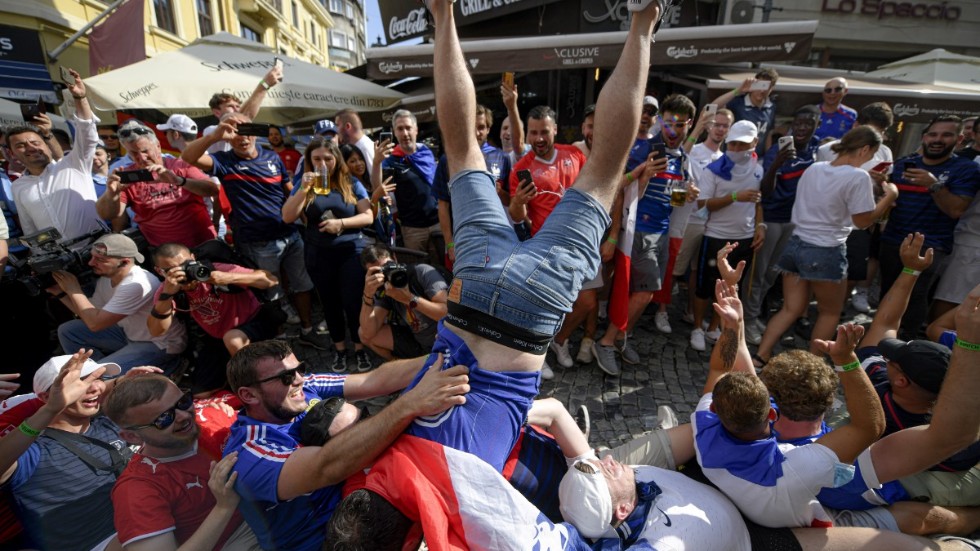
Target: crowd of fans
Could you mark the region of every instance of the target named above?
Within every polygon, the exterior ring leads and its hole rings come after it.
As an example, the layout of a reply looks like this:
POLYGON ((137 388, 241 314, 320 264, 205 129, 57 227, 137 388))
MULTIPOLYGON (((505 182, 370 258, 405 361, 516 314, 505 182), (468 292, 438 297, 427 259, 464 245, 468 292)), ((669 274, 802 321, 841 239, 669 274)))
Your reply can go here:
POLYGON ((0 549, 415 549, 424 536, 429 548, 554 549, 980 549, 968 536, 980 530, 980 408, 976 407, 980 342, 980 121, 940 115, 926 126, 916 152, 896 160, 885 142, 894 117, 886 102, 850 109, 845 78, 828 80, 819 103, 799 106, 787 126, 776 125, 777 71, 768 68, 702 107, 680 93, 659 99, 645 93, 651 38, 669 1, 630 2, 633 19, 620 63, 583 117, 580 142, 557 145, 556 112, 544 105, 520 115, 516 84, 502 83, 501 149, 489 144, 495 113, 477 102, 456 37, 450 1, 429 0, 435 27, 436 105, 443 153, 419 142, 417 120, 402 109, 373 141, 352 109, 316 123, 312 140, 299 152, 283 128, 253 124, 266 93, 283 78, 280 67, 269 70, 246 101, 218 93, 208 103, 219 123, 199 132, 196 121, 177 113, 155 129, 137 119, 103 125, 88 104, 84 81, 72 71, 74 142, 58 143, 46 115, 2 131, 0 263, 5 279, 30 277, 55 313, 60 351, 36 370, 30 394, 17 394, 16 374, 0 375, 0 549), (702 399, 687 424, 662 407, 660 428, 619 448, 598 452, 590 447, 587 410, 572 415, 555 399, 536 400, 540 383, 558 370, 592 362, 611 378, 645 361, 629 341, 638 322, 673 333, 668 308, 675 286, 685 290, 691 349, 712 352, 702 399), (50 229, 85 262, 44 270, 19 238, 36 243, 50 229), (802 324, 809 332, 809 350, 776 351, 785 333, 802 324), (877 308, 869 327, 839 323, 848 300, 858 313, 877 308), (292 344, 331 352, 327 366, 297 360, 292 344), (352 402, 401 393, 372 417, 352 402), (840 383, 846 408, 831 411, 840 383))

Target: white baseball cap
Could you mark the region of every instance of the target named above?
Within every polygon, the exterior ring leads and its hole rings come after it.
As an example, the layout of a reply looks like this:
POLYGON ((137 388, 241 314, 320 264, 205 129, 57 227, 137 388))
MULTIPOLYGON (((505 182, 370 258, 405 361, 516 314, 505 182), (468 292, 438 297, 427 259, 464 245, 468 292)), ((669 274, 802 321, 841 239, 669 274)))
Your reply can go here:
POLYGON ((560 511, 564 519, 571 524, 585 537, 594 539, 616 534, 612 526, 613 509, 612 498, 603 473, 594 463, 598 461, 594 456, 578 459, 571 465, 562 479, 559 488, 560 511))
MULTIPOLYGON (((41 366, 35 374, 33 381, 33 387, 35 394, 47 391, 51 386, 64 366, 68 363, 72 356, 70 355, 64 355, 51 358, 41 366)), ((111 363, 99 364, 88 358, 82 366, 80 377, 85 377, 89 375, 99 368, 104 366, 106 370, 102 377, 113 377, 121 374, 121 367, 115 363, 111 363)))
POLYGON ((750 143, 758 137, 758 130, 755 124, 747 120, 743 120, 737 122, 731 126, 725 143, 736 141, 746 143, 750 143))
POLYGON ((197 134, 198 130, 197 124, 188 116, 181 114, 175 114, 170 116, 166 123, 156 125, 157 129, 162 131, 171 130, 175 130, 182 133, 189 134, 197 134))

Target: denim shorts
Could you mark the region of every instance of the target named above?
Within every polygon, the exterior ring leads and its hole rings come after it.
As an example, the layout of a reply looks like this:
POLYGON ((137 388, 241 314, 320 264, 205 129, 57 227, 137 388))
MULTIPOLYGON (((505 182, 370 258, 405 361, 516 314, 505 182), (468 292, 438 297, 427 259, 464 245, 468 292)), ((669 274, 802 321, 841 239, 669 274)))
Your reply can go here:
POLYGON ((777 270, 784 273, 796 274, 803 280, 817 281, 840 282, 846 278, 848 266, 845 243, 835 247, 816 246, 805 242, 794 234, 788 242, 776 265, 777 270))
MULTIPOLYGON (((297 231, 288 236, 273 241, 237 243, 236 248, 246 257, 256 264, 257 268, 271 273, 282 281, 282 274, 286 275, 292 293, 306 292, 313 289, 313 284, 308 274, 306 267, 303 242, 297 231)), ((276 285, 267 291, 267 299, 276 300, 282 297, 282 285, 276 285)))
POLYGON ((535 236, 526 241, 519 241, 496 192, 494 177, 487 171, 465 170, 454 176, 450 183, 456 253, 454 268, 455 279, 449 291, 449 300, 494 317, 519 329, 542 335, 554 336, 560 328, 564 315, 570 311, 583 284, 595 277, 601 264, 598 245, 611 219, 601 204, 591 196, 573 188, 568 190, 535 236))

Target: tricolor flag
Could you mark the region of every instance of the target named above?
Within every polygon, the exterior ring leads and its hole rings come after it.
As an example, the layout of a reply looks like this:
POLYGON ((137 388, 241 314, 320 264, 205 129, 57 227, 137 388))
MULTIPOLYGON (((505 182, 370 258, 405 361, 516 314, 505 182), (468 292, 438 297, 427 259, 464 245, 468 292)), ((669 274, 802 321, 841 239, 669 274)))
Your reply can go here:
POLYGON ((550 521, 515 489, 489 464, 471 454, 450 448, 438 443, 404 434, 379 457, 367 473, 360 473, 349 479, 344 491, 345 495, 363 487, 383 496, 405 515, 421 525, 428 548, 432 551, 481 550, 506 551, 531 550, 546 551, 569 550, 586 551, 592 549, 572 526, 565 523, 555 524, 550 521))
POLYGON ((639 194, 639 182, 633 180, 624 189, 624 197, 622 217, 623 222, 618 239, 617 249, 615 255, 615 272, 608 310, 608 316, 611 323, 618 327, 621 331, 625 331, 628 321, 628 312, 630 293, 631 252, 634 238, 639 194))

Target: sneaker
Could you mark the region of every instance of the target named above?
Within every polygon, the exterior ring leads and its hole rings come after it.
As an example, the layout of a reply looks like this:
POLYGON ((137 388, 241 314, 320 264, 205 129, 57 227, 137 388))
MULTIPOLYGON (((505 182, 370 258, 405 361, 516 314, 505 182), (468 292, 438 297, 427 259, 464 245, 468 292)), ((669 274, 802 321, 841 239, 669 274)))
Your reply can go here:
POLYGON ((663 405, 658 407, 657 413, 658 415, 658 423, 657 428, 664 429, 669 429, 680 425, 677 413, 669 406, 663 405))
POLYGON ((705 335, 705 331, 699 328, 695 328, 697 329, 692 330, 690 338, 690 344, 693 349, 697 351, 706 351, 705 335))
POLYGON ((684 313, 682 317, 682 321, 690 325, 694 325, 694 318, 693 313, 688 311, 684 313))
POLYGON ((640 360, 639 354, 636 351, 629 343, 628 338, 619 341, 615 341, 615 347, 620 354, 624 362, 631 365, 635 365, 639 364, 640 360))
POLYGON ((347 371, 347 356, 346 351, 335 351, 334 356, 330 366, 331 370, 335 373, 342 373, 347 371))
POLYGON ((560 345, 555 341, 550 342, 550 349, 555 353, 556 359, 559 365, 564 368, 568 368, 573 367, 574 361, 570 354, 567 339, 566 342, 560 345))
POLYGON ((543 380, 549 380, 553 379, 555 375, 554 372, 545 361, 541 370, 541 375, 543 380))
POLYGON ((300 319, 297 312, 293 306, 288 302, 283 302, 282 308, 283 312, 287 315, 286 323, 294 325, 300 323, 300 319))
POLYGON ((318 333, 316 334, 325 335, 329 334, 329 332, 325 321, 322 321, 313 329, 318 333))
POLYGON ((367 372, 374 368, 366 349, 355 350, 356 370, 361 373, 367 372))
POLYGON ((870 310, 868 299, 867 289, 859 287, 857 287, 851 298, 851 305, 857 312, 864 313, 868 313, 870 310))
POLYGON ((586 442, 589 439, 591 427, 590 417, 588 409, 583 403, 577 409, 574 416, 577 426, 585 436, 586 442))
POLYGON ((672 328, 670 324, 667 312, 657 312, 655 316, 655 326, 661 333, 668 334, 672 334, 672 328))
POLYGON ((576 356, 575 360, 581 363, 589 363, 593 360, 592 347, 595 341, 591 338, 585 336, 581 341, 579 350, 576 356))
POLYGON ((313 330, 305 332, 301 332, 298 339, 300 343, 308 345, 320 350, 327 350, 333 346, 329 343, 327 338, 323 335, 319 335, 313 330))
POLYGON ((763 336, 764 330, 760 331, 755 323, 749 323, 745 328, 745 338, 747 343, 751 344, 756 345, 760 344, 763 336))
POLYGON ((613 346, 606 346, 597 342, 592 345, 592 352, 600 369, 609 375, 615 376, 620 374, 621 370, 616 359, 616 355, 617 349, 613 346))
POLYGON ((627 7, 630 12, 642 12, 654 2, 658 3, 660 7, 660 11, 659 18, 654 27, 654 32, 656 32, 665 18, 667 14, 673 6, 681 3, 681 0, 629 0, 627 7))
POLYGON ((711 343, 715 343, 720 338, 721 334, 720 329, 716 329, 712 331, 707 331, 704 333, 706 341, 711 343))

